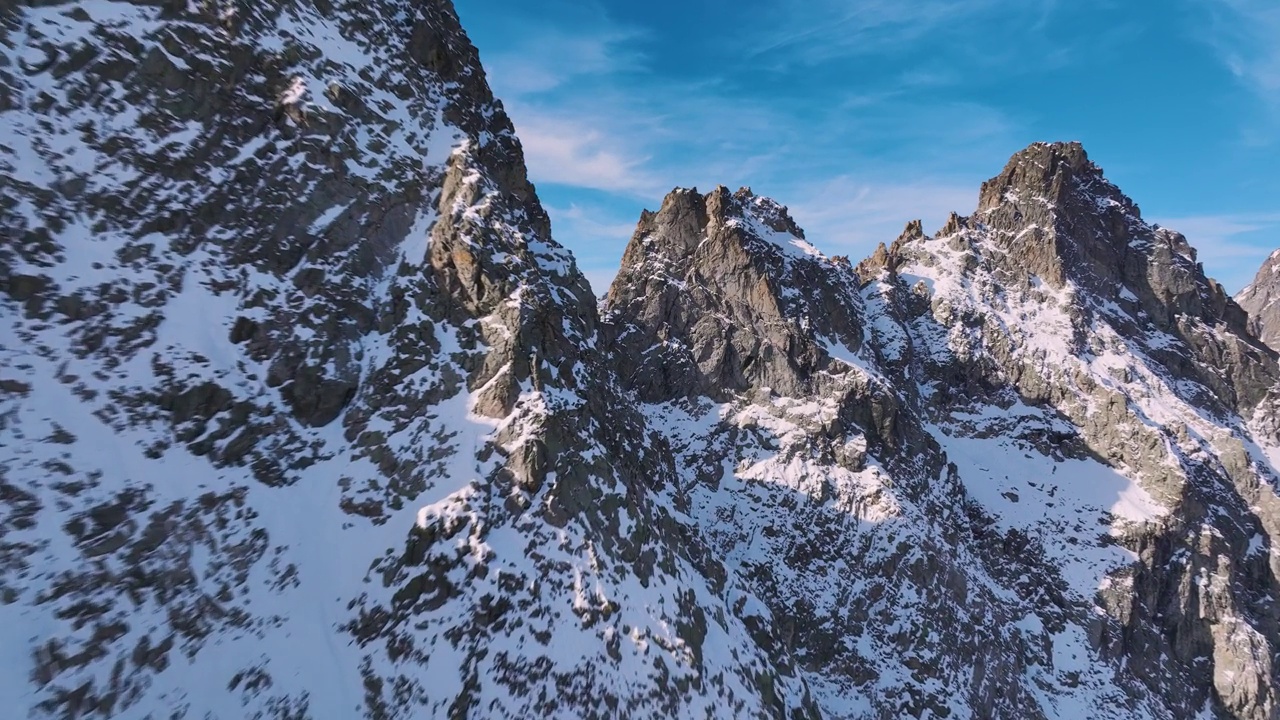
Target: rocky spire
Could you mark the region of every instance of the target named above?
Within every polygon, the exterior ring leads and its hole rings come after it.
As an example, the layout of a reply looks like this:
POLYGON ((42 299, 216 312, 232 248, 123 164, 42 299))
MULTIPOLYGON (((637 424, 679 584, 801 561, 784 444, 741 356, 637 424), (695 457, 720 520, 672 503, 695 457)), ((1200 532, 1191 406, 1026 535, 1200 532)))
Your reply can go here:
POLYGON ((1249 315, 1249 328, 1260 340, 1274 349, 1280 347, 1280 286, 1280 249, 1270 255, 1263 264, 1252 282, 1235 296, 1235 300, 1249 315))
POLYGON ((1252 354, 1270 355, 1248 332, 1246 314, 1226 293, 1220 284, 1206 276, 1194 250, 1182 234, 1143 221, 1138 206, 1111 182, 1078 143, 1036 143, 1014 155, 999 175, 983 184, 977 213, 970 219, 955 218, 938 234, 966 244, 963 238, 985 236, 984 246, 994 270, 1009 284, 1044 283, 1055 289, 1070 287, 1088 301, 1125 308, 1137 333, 1148 324, 1183 339, 1208 357, 1227 357, 1239 371, 1205 378, 1232 406, 1247 412, 1263 398, 1275 374, 1273 361, 1256 363, 1243 359, 1252 354), (1224 325, 1231 331, 1220 339, 1230 347, 1204 347, 1205 338, 1192 327, 1224 325))
POLYGON ((999 232, 1001 244, 1020 269, 1058 288, 1069 280, 1093 291, 1114 292, 1123 285, 1123 274, 1131 240, 1142 231, 1138 207, 1105 178, 1100 168, 1090 161, 1081 144, 1073 143, 1036 143, 1014 155, 997 177, 982 183, 977 218, 999 232))
POLYGON ((1226 322, 1239 330, 1243 316, 1217 283, 1206 277, 1194 250, 1183 235, 1145 222, 1137 205, 1107 178, 1100 167, 1091 161, 1080 143, 1036 143, 1014 155, 999 175, 983 184, 976 218, 994 230, 1000 247, 1007 253, 1009 271, 1034 276, 1059 288, 1068 282, 1100 298, 1113 299, 1126 294, 1137 295, 1147 313, 1162 327, 1171 328, 1179 316, 1192 316, 1211 323, 1226 322))
POLYGON ((858 264, 856 268, 857 273, 864 283, 872 280, 880 276, 886 271, 891 272, 896 269, 898 260, 903 248, 909 243, 925 238, 922 221, 914 220, 909 222, 896 240, 888 248, 881 242, 870 256, 858 264))
MULTIPOLYGON (((1205 275, 1185 237, 1143 221, 1136 205, 1116 189, 1076 144, 1037 144, 1014 156, 1001 174, 984 185, 978 212, 970 218, 953 217, 936 237, 901 245, 892 276, 863 290, 874 344, 892 346, 908 335, 912 351, 898 382, 923 378, 934 417, 952 417, 939 439, 974 496, 1019 473, 993 454, 978 454, 967 470, 962 459, 1006 422, 1023 427, 1029 416, 1009 416, 1004 401, 1044 410, 1067 430, 1052 446, 1080 450, 1128 477, 1167 510, 1112 531, 1138 560, 1123 572, 1123 582, 1084 585, 1113 630, 1100 630, 1096 646, 1105 657, 1122 658, 1137 680, 1169 706, 1157 715, 1194 716, 1206 702, 1225 718, 1271 718, 1280 701, 1272 658, 1280 632, 1272 609, 1280 596, 1280 565, 1274 552, 1256 553, 1256 542, 1280 534, 1280 500, 1275 492, 1276 404, 1273 390, 1280 375, 1275 356, 1249 333, 1243 310, 1205 275), (1219 590, 1194 583, 1195 574, 1214 574, 1219 590), (977 412, 973 407, 991 401, 1003 409, 977 412)), ((1081 553, 1079 540, 1057 550, 1069 561, 1081 553)), ((1046 497, 1032 512, 1056 513, 1057 501, 1046 497)), ((1041 540, 1054 553, 1056 528, 1041 540)), ((1022 504, 1030 495, 1015 491, 1006 497, 1022 504)), ((1072 472, 1070 483, 1092 482, 1072 472)))
POLYGON ((862 346, 856 296, 847 291, 858 283, 848 262, 827 258, 810 245, 784 206, 744 188, 732 193, 722 186, 704 195, 690 189, 676 189, 667 196, 657 214, 645 211, 602 306, 611 323, 624 373, 647 400, 700 394, 721 398, 759 386, 790 392, 810 383, 816 371, 831 361, 817 337, 824 337, 855 352, 862 346))
POLYGON ((970 217, 953 214, 933 238, 915 222, 851 273, 758 212, 769 203, 728 193, 673 192, 657 213, 645 213, 604 307, 604 325, 622 377, 671 449, 678 482, 670 495, 698 533, 782 617, 808 671, 848 697, 863 691, 882 713, 1055 716, 1070 700, 1102 717, 1194 717, 1208 702, 1230 717, 1263 720, 1277 707, 1271 665, 1275 563, 1252 549, 1280 526, 1266 458, 1247 443, 1274 439, 1244 426, 1236 410, 1251 413, 1276 379, 1275 361, 1238 331, 1181 236, 1150 225, 1076 145, 1033 145, 983 188, 980 209, 970 217), (827 329, 844 293, 860 344, 832 342, 827 329), (908 658, 910 672, 897 670, 899 659, 913 651, 942 659, 926 666, 908 658), (1069 646, 1090 669, 1069 671, 1058 661, 1069 646), (920 621, 934 632, 881 635, 876 628, 915 627, 920 621), (905 586, 910 609, 886 599, 905 586), (970 617, 993 618, 976 634, 970 617), (1256 558, 1227 568, 1221 557, 1256 558), (1218 586, 1193 581, 1206 571, 1218 586))
POLYGON ((1118 198, 1123 197, 1118 189, 1106 182, 1101 169, 1091 161, 1082 145, 1077 142, 1056 142, 1052 143, 1035 143, 1013 155, 999 175, 983 183, 979 195, 979 213, 991 209, 1011 199, 1025 197, 1043 199, 1048 207, 1070 200, 1070 196, 1081 186, 1106 186, 1105 192, 1118 198))

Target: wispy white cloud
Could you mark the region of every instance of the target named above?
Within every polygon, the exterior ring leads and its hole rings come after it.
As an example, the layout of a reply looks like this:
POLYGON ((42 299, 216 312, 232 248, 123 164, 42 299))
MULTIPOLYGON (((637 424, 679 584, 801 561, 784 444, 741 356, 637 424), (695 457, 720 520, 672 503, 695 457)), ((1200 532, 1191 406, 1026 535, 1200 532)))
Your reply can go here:
POLYGON ((790 60, 812 63, 847 55, 878 53, 893 47, 905 49, 929 36, 937 29, 953 24, 960 18, 980 15, 1002 0, 919 0, 915 3, 896 0, 865 0, 855 3, 832 0, 791 0, 775 4, 773 12, 768 14, 765 32, 758 36, 756 55, 777 53, 790 60))
MULTIPOLYGON (((815 96, 802 92, 791 98, 734 85, 722 75, 675 75, 657 70, 643 50, 649 36, 592 10, 591 22, 573 25, 575 35, 529 14, 518 41, 485 58, 494 87, 505 101, 523 143, 531 177, 544 189, 551 185, 564 207, 551 209, 557 237, 576 250, 583 268, 598 281, 609 276, 632 230, 641 204, 653 207, 674 186, 749 185, 788 204, 813 241, 827 252, 859 256, 896 237, 906 222, 918 218, 937 228, 951 211, 971 212, 979 182, 998 171, 1001 159, 1022 145, 1019 123, 1004 112, 969 99, 940 97, 931 90, 960 81, 969 68, 905 64, 885 83, 827 88, 815 96), (567 204, 577 191, 611 195, 608 207, 567 204), (986 168, 986 174, 962 176, 972 168, 986 168)), ((787 0, 759 31, 769 33, 772 41, 743 43, 760 48, 755 54, 813 61, 845 54, 886 52, 885 43, 902 43, 907 53, 941 33, 964 33, 989 13, 1009 11, 1012 0, 869 0, 853 4, 831 0, 787 0)), ((1056 0, 1034 0, 1014 10, 1018 23, 1043 28, 1054 11, 1056 0)), ((1047 42, 1037 57, 1052 56, 1047 42)), ((745 57, 741 47, 731 57, 745 57)))
POLYGON ((1206 38, 1218 52, 1224 62, 1234 75, 1266 102, 1276 108, 1280 108, 1280 4, 1272 0, 1208 0, 1212 20, 1206 38))
MULTIPOLYGON (((673 186, 758 184, 787 189, 817 176, 838 176, 874 161, 857 153, 868 148, 918 148, 917 159, 926 166, 946 164, 946 155, 966 155, 1007 138, 1012 124, 1000 111, 971 102, 948 102, 897 89, 861 95, 847 90, 791 101, 729 85, 720 77, 675 77, 652 70, 642 49, 648 34, 610 20, 596 8, 589 23, 576 27, 577 36, 527 18, 536 28, 521 27, 521 40, 486 58, 492 83, 506 104, 525 147, 530 173, 535 181, 626 195, 653 203, 673 186)), ((874 27, 943 22, 949 15, 969 12, 970 3, 957 0, 927 0, 920 6, 888 0, 859 3, 850 20, 874 27)), ((951 70, 922 70, 902 72, 897 86, 920 89, 950 81, 951 70)), ((833 13, 839 4, 825 0, 821 4, 833 13)), ((1010 0, 979 0, 979 4, 994 5, 1010 0)))
MULTIPOLYGON (((903 91, 882 92, 873 98, 846 92, 804 103, 786 103, 763 94, 738 92, 715 79, 676 79, 649 73, 641 53, 629 46, 645 36, 606 26, 596 29, 606 41, 576 44, 557 37, 553 44, 575 48, 574 55, 589 62, 589 70, 552 52, 531 53, 517 46, 490 61, 492 81, 505 100, 523 144, 532 179, 560 200, 583 191, 608 194, 614 199, 599 206, 588 202, 549 207, 556 236, 573 249, 597 293, 606 290, 643 204, 652 208, 674 186, 750 185, 793 205, 795 215, 814 242, 831 254, 864 255, 879 241, 892 241, 907 221, 918 218, 939 225, 950 211, 971 211, 979 177, 953 183, 933 179, 959 156, 1004 152, 1012 124, 1001 112, 973 103, 925 99, 903 91), (908 168, 897 158, 866 157, 858 153, 866 148, 922 148, 908 168), (918 179, 901 181, 908 172, 918 179)), ((903 77, 903 87, 928 87, 946 79, 920 74, 903 77)))
POLYGON ((489 75, 500 97, 519 97, 554 90, 582 78, 631 71, 643 66, 646 58, 634 47, 634 41, 644 36, 640 30, 615 24, 590 29, 589 33, 570 33, 561 28, 547 26, 534 33, 522 35, 520 42, 484 60, 489 75))
POLYGON ((554 221, 573 226, 580 232, 601 238, 616 239, 627 239, 633 234, 638 218, 620 219, 599 208, 588 208, 572 202, 567 208, 551 207, 547 208, 554 221))
POLYGON ((843 175, 799 188, 799 198, 789 204, 792 215, 805 230, 808 239, 827 254, 848 254, 858 259, 869 254, 879 242, 889 243, 897 237, 908 222, 918 219, 923 220, 927 233, 938 229, 952 211, 967 214, 972 212, 977 200, 976 184, 965 181, 923 180, 904 183, 884 182, 880 180, 843 175))
POLYGON ((531 176, 537 181, 623 194, 652 203, 675 186, 743 182, 776 169, 786 154, 803 145, 809 120, 801 121, 762 101, 719 95, 715 89, 696 83, 667 83, 661 90, 638 92, 617 87, 598 87, 588 93, 568 94, 546 101, 536 98, 521 98, 507 105, 525 149, 531 176))
POLYGON ((536 107, 515 105, 511 111, 525 152, 527 165, 536 182, 555 183, 590 189, 644 196, 656 193, 662 184, 647 166, 650 158, 643 154, 643 148, 609 131, 607 126, 571 118, 560 112, 545 112, 536 107))
MULTIPOLYGON (((1131 48, 1137 18, 1122 0, 1083 0, 1087 5, 1049 0, 778 0, 725 19, 724 32, 707 34, 693 64, 674 61, 669 53, 688 38, 661 25, 644 31, 617 21, 595 0, 547 0, 548 5, 513 5, 485 18, 506 27, 483 55, 493 85, 506 104, 524 145, 531 176, 550 205, 557 238, 571 247, 598 291, 605 290, 642 206, 655 207, 673 186, 748 185, 787 204, 814 242, 827 253, 860 256, 897 236, 905 222, 917 218, 936 229, 950 211, 971 212, 979 182, 998 171, 1002 160, 1030 140, 1059 139, 1032 135, 1028 127, 1072 132, 1072 121, 1003 100, 998 94, 966 89, 977 79, 989 86, 1011 78, 1087 61, 1094 70, 1118 49, 1131 48)), ((1275 0, 1181 0, 1171 17, 1191 6, 1214 10, 1200 30, 1244 86, 1280 105, 1280 9, 1275 0)), ((1274 217, 1226 214, 1168 219, 1199 247, 1207 269, 1232 289, 1244 284, 1280 236, 1274 217)), ((490 0, 474 0, 474 12, 487 14, 490 0)))
POLYGON ((557 238, 573 238, 574 251, 580 267, 598 297, 606 292, 618 270, 622 252, 635 229, 638 216, 629 211, 598 205, 587 205, 571 203, 563 207, 551 205, 547 206, 557 238))
POLYGON ((625 77, 645 74, 645 57, 636 47, 644 32, 612 21, 596 6, 585 2, 572 31, 538 19, 534 14, 507 20, 522 25, 515 42, 503 45, 501 51, 484 56, 488 79, 515 123, 532 177, 537 183, 551 183, 615 193, 644 196, 654 193, 660 185, 647 167, 651 159, 634 131, 622 123, 626 104, 616 89, 625 77))
POLYGON ((1244 89, 1252 95, 1261 111, 1257 114, 1244 113, 1239 119, 1241 142, 1248 147, 1276 147, 1280 138, 1276 131, 1280 128, 1280 4, 1273 0, 1195 0, 1195 4, 1208 11, 1208 20, 1199 24, 1193 32, 1210 46, 1244 89))
MULTIPOLYGON (((1020 73, 1036 68, 1060 67, 1080 52, 1098 53, 1115 42, 1118 35, 1130 36, 1136 28, 1113 26, 1088 38, 1086 43, 1073 44, 1047 37, 1064 6, 1057 0, 891 0, 786 0, 772 4, 772 10, 761 14, 761 22, 754 26, 749 43, 752 57, 768 57, 774 66, 811 65, 850 58, 895 56, 922 63, 945 56, 953 65, 957 59, 987 72, 1020 73)), ((911 82, 914 73, 921 73, 933 83, 946 79, 959 82, 963 73, 951 74, 952 66, 910 71, 903 79, 911 82)), ((1106 7, 1105 0, 1079 0, 1073 5, 1077 11, 1085 2, 1106 7)))

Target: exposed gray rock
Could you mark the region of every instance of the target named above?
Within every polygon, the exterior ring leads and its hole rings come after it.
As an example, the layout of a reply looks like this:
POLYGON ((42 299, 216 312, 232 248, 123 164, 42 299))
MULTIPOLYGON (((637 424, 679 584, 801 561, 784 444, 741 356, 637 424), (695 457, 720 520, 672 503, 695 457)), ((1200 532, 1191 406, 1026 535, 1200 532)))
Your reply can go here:
POLYGON ((930 303, 895 315, 918 343, 947 335, 944 352, 915 355, 929 360, 916 371, 942 379, 949 389, 933 395, 935 414, 1004 386, 1013 389, 1025 402, 1047 406, 1074 426, 1091 455, 1132 475, 1171 512, 1161 520, 1127 527, 1118 537, 1140 560, 1099 592, 1099 604, 1124 630, 1104 629, 1094 642, 1104 657, 1123 659, 1126 669, 1167 703, 1171 716, 1192 717, 1206 703, 1228 717, 1270 718, 1276 710, 1276 676, 1267 657, 1280 635, 1275 616, 1277 564, 1267 542, 1280 528, 1273 465, 1254 443, 1274 444, 1272 388, 1277 378, 1275 356, 1249 333, 1242 312, 1203 271, 1182 235, 1143 223, 1135 205, 1110 184, 1076 144, 1036 145, 1015 156, 1000 176, 984 185, 978 215, 954 218, 932 239, 916 239, 895 248, 892 272, 883 273, 876 292, 888 306, 909 308, 924 278, 930 303))
POLYGON ((1202 270, 1182 235, 1149 225, 1076 144, 1030 146, 983 188, 976 216, 953 215, 932 239, 917 221, 855 268, 820 255, 789 220, 772 225, 756 213, 777 204, 749 193, 675 191, 657 213, 645 213, 602 307, 619 368, 673 451, 678 479, 668 501, 690 516, 695 531, 784 624, 784 633, 825 713, 841 717, 854 703, 870 716, 973 714, 982 717, 1072 717, 1199 717, 1206 707, 1222 717, 1269 719, 1275 711, 1276 556, 1265 547, 1278 528, 1274 468, 1255 442, 1274 447, 1276 356, 1247 333, 1243 313, 1202 270), (1131 483, 1127 500, 1099 502, 1077 495, 1109 479, 1131 483))
MULTIPOLYGON (((1037 279, 1056 289, 1069 284, 1094 301, 1116 303, 1134 318, 1132 332, 1151 327, 1175 336, 1191 346, 1195 359, 1189 362, 1182 352, 1170 353, 1160 360, 1177 375, 1193 375, 1229 407, 1247 415, 1262 399, 1276 380, 1274 355, 1249 336, 1246 315, 1217 282, 1206 277, 1193 249, 1181 234, 1143 222, 1137 205, 1106 179, 1078 143, 1037 143, 1014 156, 1000 175, 982 185, 977 216, 961 224, 988 230, 995 240, 992 250, 1005 258, 992 260, 1001 281, 1018 287, 1037 279), (1222 326, 1224 333, 1200 333, 1200 329, 1222 326)), ((960 227, 942 230, 944 235, 956 235, 960 227)))
MULTIPOLYGON (((1052 628, 1085 611, 1064 597, 1062 585, 1028 541, 994 531, 981 508, 969 500, 936 440, 922 423, 924 402, 914 382, 891 383, 886 368, 911 361, 911 349, 868 342, 858 276, 847 261, 828 259, 812 248, 789 220, 771 227, 766 218, 782 215, 774 202, 720 189, 706 196, 680 189, 669 195, 659 213, 645 213, 602 308, 624 381, 653 406, 646 410, 673 450, 679 479, 670 502, 691 515, 697 532, 787 627, 787 642, 800 659, 825 713, 840 717, 863 705, 871 714, 946 715, 967 708, 981 716, 1052 717, 1025 682, 1027 662, 1044 664, 1044 639, 1015 630, 990 632, 1039 613, 1052 628)), ((1118 718, 1131 715, 1135 700, 1104 708, 1118 718)), ((897 245, 924 235, 916 222, 897 245)), ((879 253, 879 271, 890 268, 888 249, 879 253)), ((875 258, 859 267, 861 274, 876 271, 875 258)))
POLYGON ((721 186, 705 196, 694 190, 677 190, 668 195, 658 213, 645 213, 623 258, 622 267, 604 302, 605 311, 625 319, 608 334, 624 373, 644 399, 662 400, 683 396, 707 396, 722 399, 752 387, 769 387, 785 395, 817 391, 820 372, 832 367, 832 357, 823 347, 823 341, 856 353, 862 342, 857 295, 848 291, 858 281, 847 261, 830 260, 813 251, 783 207, 744 188, 735 194, 721 186))

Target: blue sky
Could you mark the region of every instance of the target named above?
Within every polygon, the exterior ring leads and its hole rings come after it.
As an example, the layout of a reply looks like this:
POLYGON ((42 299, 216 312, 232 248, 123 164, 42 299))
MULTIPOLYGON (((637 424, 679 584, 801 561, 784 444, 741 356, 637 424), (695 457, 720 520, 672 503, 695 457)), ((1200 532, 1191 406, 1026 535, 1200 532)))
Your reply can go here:
POLYGON ((811 240, 826 253, 861 257, 918 217, 932 233, 951 211, 973 212, 980 183, 998 172, 1011 154, 1036 140, 1079 140, 1113 180, 1139 203, 1146 218, 1184 232, 1199 250, 1207 271, 1234 292, 1248 282, 1266 255, 1280 245, 1280 0, 650 0, 455 0, 460 14, 523 141, 532 178, 552 216, 556 238, 572 249, 599 294, 605 291, 642 209, 655 209, 673 186, 749 186, 788 205, 811 240))

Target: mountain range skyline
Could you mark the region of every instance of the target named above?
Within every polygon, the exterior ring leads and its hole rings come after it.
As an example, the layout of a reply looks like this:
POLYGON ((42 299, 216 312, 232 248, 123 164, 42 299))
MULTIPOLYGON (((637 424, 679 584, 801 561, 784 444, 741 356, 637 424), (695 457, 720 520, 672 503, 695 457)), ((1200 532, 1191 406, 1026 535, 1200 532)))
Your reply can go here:
POLYGON ((634 4, 611 0, 540 3, 536 8, 510 0, 461 0, 458 8, 525 143, 531 174, 550 211, 558 238, 576 252, 597 293, 603 293, 642 208, 654 209, 672 187, 749 186, 786 204, 826 252, 861 256, 895 237, 905 223, 921 218, 929 232, 974 203, 973 187, 999 169, 992 163, 1035 141, 1080 140, 1120 184, 1143 201, 1144 217, 1184 233, 1200 250, 1208 272, 1234 293, 1241 289, 1280 240, 1280 182, 1272 171, 1280 157, 1280 9, 1264 0, 1186 0, 1157 4, 929 0, 908 6, 887 2, 634 4))

